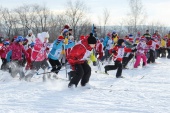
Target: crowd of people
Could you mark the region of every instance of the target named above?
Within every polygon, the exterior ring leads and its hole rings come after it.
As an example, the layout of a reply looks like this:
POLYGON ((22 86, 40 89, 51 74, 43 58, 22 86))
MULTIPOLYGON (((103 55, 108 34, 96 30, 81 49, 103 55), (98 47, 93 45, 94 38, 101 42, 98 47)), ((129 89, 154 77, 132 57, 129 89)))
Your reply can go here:
POLYGON ((124 37, 119 37, 117 32, 115 31, 107 33, 106 38, 101 38, 97 37, 96 26, 90 34, 80 36, 80 40, 76 43, 74 38, 72 34, 72 29, 67 25, 65 25, 61 32, 61 35, 52 43, 48 42, 50 36, 48 32, 38 33, 36 37, 34 35, 32 30, 28 30, 28 34, 25 38, 21 36, 14 36, 12 40, 7 40, 3 41, 3 45, 0 49, 0 56, 2 61, 1 70, 5 71, 9 71, 12 77, 16 77, 18 73, 20 75, 19 79, 22 80, 31 81, 31 79, 37 72, 40 68, 44 70, 43 77, 42 77, 44 82, 49 78, 53 77, 57 79, 57 75, 62 67, 67 67, 67 65, 70 65, 72 70, 68 74, 70 82, 69 81, 68 87, 70 88, 74 86, 77 87, 77 86, 81 80, 81 86, 85 86, 88 84, 91 74, 91 67, 88 63, 92 62, 94 66, 98 66, 98 68, 102 68, 98 65, 105 64, 105 73, 107 74, 108 71, 117 69, 116 78, 124 78, 122 75, 122 69, 128 69, 127 65, 133 58, 134 62, 133 67, 137 69, 139 65, 145 66, 151 63, 155 63, 155 59, 160 58, 170 58, 170 31, 166 36, 161 36, 158 31, 151 35, 147 29, 146 33, 142 35, 139 31, 136 36, 132 34, 129 34, 124 37), (52 74, 46 74, 49 73, 49 68, 52 74), (142 58, 143 63, 140 64, 142 58))

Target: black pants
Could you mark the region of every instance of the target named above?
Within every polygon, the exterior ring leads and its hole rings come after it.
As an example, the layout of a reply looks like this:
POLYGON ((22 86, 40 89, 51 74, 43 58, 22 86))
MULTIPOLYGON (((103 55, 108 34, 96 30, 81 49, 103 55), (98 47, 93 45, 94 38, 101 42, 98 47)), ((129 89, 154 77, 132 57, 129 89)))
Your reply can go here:
POLYGON ((112 70, 116 70, 117 69, 116 77, 118 78, 119 77, 122 75, 122 63, 119 61, 115 61, 115 65, 106 65, 105 68, 107 71, 112 70))
POLYGON ((131 54, 127 57, 123 57, 123 59, 122 64, 124 68, 126 67, 129 62, 134 56, 135 55, 131 54))
POLYGON ((160 47, 159 49, 154 50, 156 51, 156 53, 155 58, 160 57, 161 51, 160 47))
POLYGON ((161 57, 166 57, 166 48, 160 48, 161 52, 161 57))
POLYGON ((54 60, 50 58, 49 57, 49 61, 52 67, 52 68, 51 72, 55 72, 57 75, 59 71, 60 70, 62 65, 61 64, 59 61, 60 60, 54 60), (57 65, 57 69, 56 67, 57 65))
POLYGON ((149 62, 155 63, 155 51, 154 50, 150 50, 149 53, 149 57, 147 61, 147 63, 151 63, 149 62))
POLYGON ((71 73, 73 77, 72 78, 69 84, 75 84, 77 88, 77 86, 78 84, 81 79, 81 85, 83 86, 87 85, 85 84, 88 83, 91 75, 91 68, 87 63, 87 62, 82 63, 84 64, 76 64, 75 67, 75 71, 74 71, 71 73))
POLYGON ((167 49, 168 53, 167 59, 168 58, 169 60, 170 56, 170 49, 167 49))
POLYGON ((6 70, 7 68, 7 60, 5 58, 1 58, 2 61, 1 70, 6 70))

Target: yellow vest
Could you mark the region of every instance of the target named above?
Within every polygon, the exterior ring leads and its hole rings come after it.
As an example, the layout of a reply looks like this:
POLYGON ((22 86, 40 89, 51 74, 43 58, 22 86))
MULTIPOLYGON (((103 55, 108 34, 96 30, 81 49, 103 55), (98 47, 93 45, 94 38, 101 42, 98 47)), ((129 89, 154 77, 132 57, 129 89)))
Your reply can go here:
POLYGON ((118 37, 117 35, 114 39, 113 37, 114 44, 115 46, 118 41, 118 37))
POLYGON ((161 40, 161 47, 166 47, 166 41, 162 39, 161 40))
POLYGON ((68 42, 68 38, 65 38, 64 40, 64 44, 66 44, 67 46, 68 42))

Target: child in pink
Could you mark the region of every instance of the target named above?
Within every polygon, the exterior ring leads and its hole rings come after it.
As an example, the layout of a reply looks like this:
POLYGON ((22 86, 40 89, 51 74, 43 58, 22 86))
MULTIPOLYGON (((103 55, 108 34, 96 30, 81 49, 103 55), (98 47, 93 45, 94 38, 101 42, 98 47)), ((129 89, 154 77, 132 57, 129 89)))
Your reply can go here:
POLYGON ((147 62, 147 58, 145 54, 146 51, 148 50, 147 45, 145 39, 145 37, 141 37, 140 41, 137 46, 136 59, 136 61, 134 65, 134 68, 137 68, 139 66, 141 59, 142 59, 144 63, 143 66, 146 66, 147 62))

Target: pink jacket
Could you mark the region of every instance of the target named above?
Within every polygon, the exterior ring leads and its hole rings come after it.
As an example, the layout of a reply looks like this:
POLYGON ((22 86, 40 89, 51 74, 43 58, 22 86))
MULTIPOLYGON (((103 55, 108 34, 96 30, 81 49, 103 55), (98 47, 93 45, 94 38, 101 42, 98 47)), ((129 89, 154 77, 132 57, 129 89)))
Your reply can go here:
POLYGON ((40 39, 38 38, 36 38, 35 42, 36 42, 33 49, 32 48, 31 61, 42 61, 47 58, 47 54, 48 48, 47 47, 47 43, 42 43, 40 39))
POLYGON ((149 49, 146 43, 139 42, 137 46, 136 56, 137 55, 144 55, 147 51, 149 49))
POLYGON ((12 50, 12 60, 22 60, 23 59, 22 56, 23 52, 26 57, 27 59, 28 57, 28 55, 24 48, 24 46, 19 44, 20 43, 14 43, 10 45, 9 50, 12 50))

